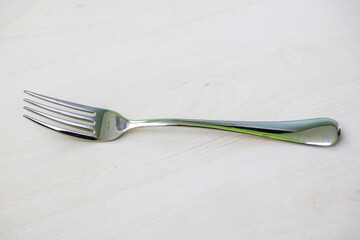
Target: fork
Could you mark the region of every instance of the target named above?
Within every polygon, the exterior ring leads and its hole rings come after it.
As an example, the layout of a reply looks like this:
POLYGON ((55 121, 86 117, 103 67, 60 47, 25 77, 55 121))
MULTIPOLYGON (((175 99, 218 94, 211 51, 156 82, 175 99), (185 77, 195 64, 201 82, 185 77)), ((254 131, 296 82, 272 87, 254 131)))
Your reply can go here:
POLYGON ((128 130, 140 127, 157 126, 179 126, 208 128, 243 133, 291 142, 299 143, 318 146, 330 146, 336 144, 340 135, 340 128, 335 120, 328 118, 320 118, 301 120, 264 122, 246 121, 201 120, 193 119, 164 119, 162 118, 156 119, 131 120, 124 117, 115 111, 106 109, 83 105, 43 95, 25 90, 24 92, 33 97, 55 104, 59 105, 68 110, 57 108, 25 98, 24 101, 38 108, 67 117, 68 119, 24 106, 26 110, 63 125, 70 126, 71 129, 44 122, 25 114, 24 117, 38 124, 61 133, 86 140, 97 141, 109 141, 117 139, 128 130), (71 109, 76 110, 82 114, 77 113, 71 109))

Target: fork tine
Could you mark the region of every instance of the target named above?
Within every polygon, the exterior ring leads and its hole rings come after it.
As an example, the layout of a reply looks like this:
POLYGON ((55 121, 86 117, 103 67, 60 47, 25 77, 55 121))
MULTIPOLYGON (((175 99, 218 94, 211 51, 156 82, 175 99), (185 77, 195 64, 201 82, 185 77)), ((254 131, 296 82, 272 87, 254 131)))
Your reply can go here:
POLYGON ((90 116, 74 113, 60 109, 52 107, 39 103, 36 102, 26 98, 25 97, 24 101, 36 106, 47 110, 50 111, 66 116, 82 120, 88 121, 94 123, 94 119, 90 116))
POLYGON ((31 96, 39 98, 46 101, 54 103, 59 105, 64 106, 78 110, 91 113, 94 113, 94 107, 83 105, 67 101, 55 98, 50 97, 36 93, 26 90, 24 90, 25 93, 31 95, 31 96))
POLYGON ((95 140, 97 139, 95 135, 80 133, 73 131, 65 129, 55 126, 46 123, 31 117, 27 115, 22 115, 26 118, 40 125, 58 132, 68 135, 84 139, 91 140, 95 140))
POLYGON ((23 108, 25 109, 39 115, 54 121, 70 126, 77 128, 83 129, 86 130, 94 131, 94 126, 89 125, 75 122, 60 118, 53 116, 50 115, 39 111, 26 106, 23 108))

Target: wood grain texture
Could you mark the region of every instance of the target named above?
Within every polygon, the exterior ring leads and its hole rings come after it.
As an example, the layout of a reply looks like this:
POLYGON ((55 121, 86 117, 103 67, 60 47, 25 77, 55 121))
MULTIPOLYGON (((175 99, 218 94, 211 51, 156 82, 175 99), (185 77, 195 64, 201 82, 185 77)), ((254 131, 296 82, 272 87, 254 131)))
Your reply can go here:
POLYGON ((0 191, 0 239, 158 239, 330 239, 355 240, 360 236, 360 14, 360 2, 355 0, 305 1, 266 0, 242 1, 233 0, 137 1, 116 0, 96 1, 55 1, 15 0, 0 2, 0 69, 2 114, 1 118, 0 191), (316 148, 234 133, 194 128, 159 128, 134 130, 116 141, 105 143, 90 143, 60 135, 37 126, 23 118, 24 89, 85 104, 114 109, 130 118, 172 117, 235 120, 283 120, 328 117, 336 119, 342 127, 342 139, 335 147, 316 148))

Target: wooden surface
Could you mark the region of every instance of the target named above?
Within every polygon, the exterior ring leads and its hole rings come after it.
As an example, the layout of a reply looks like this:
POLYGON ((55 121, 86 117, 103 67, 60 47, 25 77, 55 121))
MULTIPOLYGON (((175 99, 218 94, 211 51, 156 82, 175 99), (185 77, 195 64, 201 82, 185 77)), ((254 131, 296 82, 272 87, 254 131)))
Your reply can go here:
POLYGON ((207 239, 360 239, 360 0, 313 0, 299 1, 273 0, 239 1, 235 0, 137 1, 61 1, 13 0, 0 2, 0 68, 1 90, 0 219, 0 240, 19 239, 207 239), (283 120, 328 117, 336 119, 342 127, 342 139, 335 147, 317 148, 228 132, 190 128, 159 128, 134 130, 112 143, 89 143, 61 135, 36 125, 23 118, 24 89, 89 105, 113 109, 132 119, 167 117, 236 120, 283 120))

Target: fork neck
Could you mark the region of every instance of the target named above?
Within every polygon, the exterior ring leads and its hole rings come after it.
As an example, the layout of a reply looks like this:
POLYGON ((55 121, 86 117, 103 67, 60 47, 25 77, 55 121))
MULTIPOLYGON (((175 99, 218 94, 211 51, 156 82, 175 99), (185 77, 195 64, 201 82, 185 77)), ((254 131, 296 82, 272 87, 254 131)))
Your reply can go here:
POLYGON ((144 119, 142 120, 129 120, 129 124, 128 127, 129 129, 142 127, 146 127, 165 126, 187 126, 186 121, 185 119, 185 121, 182 119, 144 119))

